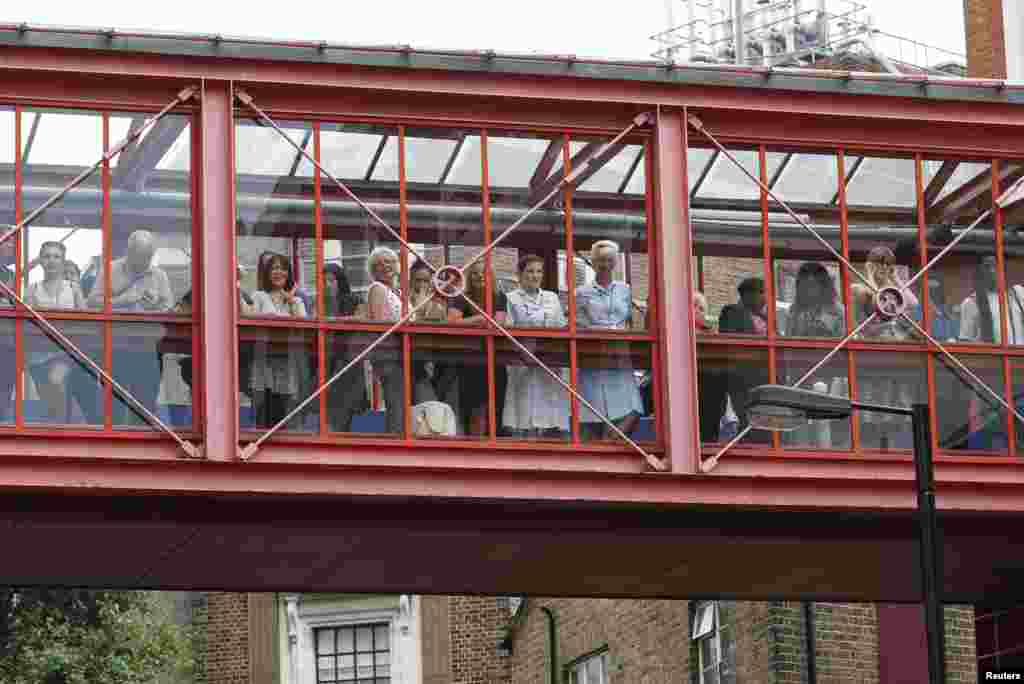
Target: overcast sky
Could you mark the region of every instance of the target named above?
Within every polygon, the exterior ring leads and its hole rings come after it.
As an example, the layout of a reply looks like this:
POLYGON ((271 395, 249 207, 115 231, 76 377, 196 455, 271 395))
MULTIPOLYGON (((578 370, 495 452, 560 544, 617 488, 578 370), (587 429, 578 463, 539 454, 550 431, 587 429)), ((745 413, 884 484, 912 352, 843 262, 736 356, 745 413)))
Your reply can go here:
MULTIPOLYGON (((501 3, 476 0, 394 0, 311 2, 287 4, 200 0, 177 0, 173 2, 110 0, 92 2, 61 0, 34 0, 30 2, 8 3, 0 12, 0 21, 160 30, 359 43, 406 43, 419 46, 530 51, 612 57, 646 58, 654 47, 648 37, 666 27, 665 0, 600 1, 588 0, 517 0, 501 3)), ((859 0, 872 10, 878 29, 963 53, 963 0, 859 0)), ((678 24, 686 14, 683 0, 674 0, 678 24)))

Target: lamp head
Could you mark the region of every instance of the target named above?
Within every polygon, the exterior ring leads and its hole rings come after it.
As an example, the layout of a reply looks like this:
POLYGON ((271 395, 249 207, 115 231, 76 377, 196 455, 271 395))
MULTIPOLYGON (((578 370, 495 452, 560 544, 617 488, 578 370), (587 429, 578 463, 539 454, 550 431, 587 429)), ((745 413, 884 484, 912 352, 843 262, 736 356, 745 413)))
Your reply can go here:
POLYGON ((852 405, 849 399, 825 393, 778 385, 762 385, 751 390, 747 407, 748 419, 752 427, 774 431, 792 431, 804 425, 810 420, 838 420, 847 418, 852 413, 852 405))

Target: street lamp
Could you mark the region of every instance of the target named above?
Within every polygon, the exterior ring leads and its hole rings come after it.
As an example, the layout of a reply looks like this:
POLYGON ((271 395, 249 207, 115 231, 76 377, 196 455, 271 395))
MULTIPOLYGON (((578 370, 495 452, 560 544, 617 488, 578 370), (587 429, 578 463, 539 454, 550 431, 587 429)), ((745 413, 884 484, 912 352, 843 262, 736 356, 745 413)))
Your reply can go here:
POLYGON ((750 391, 747 410, 750 427, 782 432, 794 430, 807 424, 808 420, 839 420, 848 418, 854 410, 885 413, 908 416, 912 419, 917 506, 920 529, 920 559, 921 581, 925 596, 925 602, 929 679, 932 684, 943 684, 945 680, 944 645, 944 625, 939 593, 943 579, 941 549, 937 542, 938 534, 936 516, 930 418, 928 404, 915 404, 910 408, 862 403, 838 396, 808 390, 777 385, 762 385, 750 391))

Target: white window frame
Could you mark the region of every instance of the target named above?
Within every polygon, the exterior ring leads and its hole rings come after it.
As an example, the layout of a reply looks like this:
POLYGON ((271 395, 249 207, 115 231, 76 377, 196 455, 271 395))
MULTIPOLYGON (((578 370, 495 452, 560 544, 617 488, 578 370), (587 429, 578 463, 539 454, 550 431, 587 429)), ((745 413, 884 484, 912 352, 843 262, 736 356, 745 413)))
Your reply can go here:
POLYGON ((590 654, 572 663, 569 668, 568 674, 569 684, 591 684, 586 677, 586 670, 588 666, 595 661, 600 662, 600 681, 596 684, 609 684, 609 678, 608 659, 609 651, 606 649, 590 654))
POLYGON ((697 604, 694 614, 691 635, 691 639, 696 642, 698 658, 698 678, 699 684, 718 684, 721 680, 723 658, 721 634, 722 626, 718 601, 704 601, 697 604), (713 663, 704 663, 703 641, 711 641, 714 646, 713 650, 717 655, 717 661, 713 663), (706 676, 708 671, 712 669, 715 674, 715 678, 711 679, 706 676))

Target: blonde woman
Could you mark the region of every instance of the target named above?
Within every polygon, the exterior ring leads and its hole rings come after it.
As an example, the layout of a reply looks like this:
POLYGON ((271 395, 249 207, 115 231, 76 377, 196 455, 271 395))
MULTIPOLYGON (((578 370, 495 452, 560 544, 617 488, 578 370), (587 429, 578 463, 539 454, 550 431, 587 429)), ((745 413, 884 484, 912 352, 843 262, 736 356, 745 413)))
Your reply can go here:
MULTIPOLYGON (((377 322, 396 322, 401 318, 402 306, 400 291, 394 285, 399 272, 399 262, 397 252, 387 247, 380 246, 373 250, 367 260, 367 270, 371 282, 367 295, 367 315, 369 320, 377 322)), ((374 355, 372 363, 375 378, 381 383, 386 409, 386 431, 391 434, 402 435, 404 430, 404 387, 401 356, 384 352, 374 355)))

